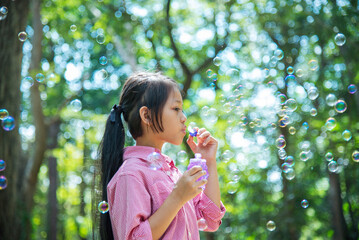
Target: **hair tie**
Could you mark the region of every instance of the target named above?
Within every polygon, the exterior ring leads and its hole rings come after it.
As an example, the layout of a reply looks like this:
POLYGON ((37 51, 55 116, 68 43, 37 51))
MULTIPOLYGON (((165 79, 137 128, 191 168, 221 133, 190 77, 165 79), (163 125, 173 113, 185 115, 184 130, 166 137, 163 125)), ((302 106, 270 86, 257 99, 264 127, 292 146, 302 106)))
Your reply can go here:
POLYGON ((120 105, 118 106, 115 104, 111 110, 110 117, 110 121, 113 123, 115 123, 116 119, 116 111, 119 110, 120 110, 120 115, 122 111, 122 107, 120 105))

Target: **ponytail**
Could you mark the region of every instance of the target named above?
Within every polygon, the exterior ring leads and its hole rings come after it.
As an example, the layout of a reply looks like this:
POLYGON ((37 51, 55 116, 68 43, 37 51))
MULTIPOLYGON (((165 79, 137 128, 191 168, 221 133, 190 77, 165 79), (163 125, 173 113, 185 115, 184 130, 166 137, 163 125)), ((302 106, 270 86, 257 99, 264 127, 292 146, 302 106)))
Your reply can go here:
MULTIPOLYGON (((107 191, 107 186, 110 181, 114 175, 123 163, 123 153, 124 149, 125 137, 124 127, 122 123, 121 116, 123 109, 121 106, 114 105, 108 118, 106 124, 104 135, 99 147, 99 152, 101 161, 102 179, 101 181, 102 185, 102 200, 108 202, 107 191)), ((111 222, 110 217, 108 212, 100 215, 100 231, 101 239, 106 240, 110 240, 114 239, 113 235, 111 222)))

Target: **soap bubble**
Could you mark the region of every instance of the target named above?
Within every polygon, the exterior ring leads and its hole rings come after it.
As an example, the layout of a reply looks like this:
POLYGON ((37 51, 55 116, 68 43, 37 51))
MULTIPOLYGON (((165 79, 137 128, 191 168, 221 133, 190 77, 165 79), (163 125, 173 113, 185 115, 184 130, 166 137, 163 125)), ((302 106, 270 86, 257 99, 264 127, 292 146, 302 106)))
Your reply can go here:
POLYGON ((213 73, 211 77, 211 78, 213 81, 217 81, 218 80, 218 76, 217 73, 213 73))
POLYGON ((334 172, 333 173, 338 171, 338 165, 336 161, 330 161, 328 164, 328 169, 330 172, 334 172))
POLYGON ((303 75, 303 70, 302 69, 298 69, 296 70, 296 74, 298 77, 302 77, 303 75))
POLYGON ((339 33, 335 36, 334 40, 336 44, 336 45, 341 46, 343 46, 345 44, 346 40, 346 38, 344 34, 340 33, 339 33))
POLYGON ((228 70, 227 69, 225 76, 226 74, 226 79, 227 79, 232 82, 236 84, 239 82, 240 78, 240 74, 238 70, 233 68, 232 68, 228 70))
POLYGON ((286 149, 281 148, 279 149, 278 150, 278 157, 279 155, 280 159, 284 159, 287 155, 286 151, 284 150, 286 149))
POLYGON ((353 161, 358 162, 359 162, 359 151, 355 150, 354 151, 352 154, 352 157, 353 161))
POLYGON ((311 87, 308 91, 308 98, 311 100, 315 100, 319 95, 318 89, 315 87, 311 87))
POLYGON ((225 150, 222 155, 222 156, 225 162, 226 161, 227 161, 234 157, 234 153, 233 152, 229 150, 225 150))
POLYGON ((294 68, 291 66, 290 65, 287 69, 287 73, 289 74, 293 74, 294 72, 294 68))
POLYGON ((317 61, 315 60, 310 60, 308 63, 310 70, 315 71, 317 70, 319 66, 317 61))
POLYGON ((296 128, 292 126, 291 126, 288 131, 289 131, 290 134, 293 135, 296 133, 296 128))
POLYGON ((213 73, 214 72, 210 69, 209 68, 206 72, 208 78, 211 78, 213 73))
POLYGON ((285 81, 288 82, 292 80, 295 80, 295 76, 290 74, 291 75, 287 75, 285 78, 285 81))
POLYGON ((296 110, 297 108, 297 104, 296 100, 292 99, 288 99, 285 103, 286 107, 287 105, 287 110, 290 112, 292 112, 296 110))
POLYGON ((5 170, 6 166, 5 161, 1 159, 0 160, 0 171, 1 171, 5 170))
POLYGON ((304 151, 302 151, 299 156, 302 161, 307 161, 309 159, 308 152, 304 151))
POLYGON ((343 138, 345 141, 349 141, 352 137, 352 135, 350 131, 348 130, 344 130, 342 134, 343 138))
POLYGON ((282 171, 285 173, 286 173, 291 169, 290 164, 286 163, 284 163, 280 166, 282 167, 282 171))
POLYGON ((7 7, 3 6, 1 7, 0 8, 0 21, 6 18, 7 17, 8 9, 7 7))
POLYGON ((270 70, 268 68, 264 68, 263 70, 265 78, 268 78, 270 76, 269 72, 270 74, 270 70))
POLYGON ((343 100, 338 100, 335 105, 335 109, 338 113, 342 113, 346 111, 347 107, 346 102, 343 100))
POLYGON ((75 99, 71 101, 70 104, 70 109, 75 112, 77 112, 81 110, 82 108, 82 103, 79 99, 75 99))
POLYGON ((15 127, 15 121, 13 117, 11 116, 9 116, 5 118, 2 121, 2 126, 5 131, 10 131, 14 129, 15 127))
POLYGON ((106 65, 107 64, 107 60, 106 56, 101 56, 99 59, 99 63, 102 65, 106 65))
POLYGON ((70 28, 71 32, 75 32, 77 30, 77 26, 73 24, 73 25, 70 26, 70 28))
POLYGON ((332 107, 333 106, 334 106, 337 101, 337 99, 335 95, 333 94, 328 94, 326 98, 327 105, 332 107))
POLYGON ((290 167, 292 168, 295 164, 295 161, 293 156, 287 156, 285 159, 285 164, 286 162, 289 166, 290 167))
POLYGON ((276 144, 277 148, 281 149, 285 147, 286 146, 286 142, 284 138, 279 138, 276 140, 276 144))
POLYGON ((27 39, 27 33, 23 31, 19 33, 18 36, 19 40, 22 42, 26 41, 27 39))
POLYGON ((40 82, 40 83, 44 81, 45 77, 42 73, 40 73, 36 74, 36 78, 35 76, 36 81, 40 82))
POLYGON ((228 189, 228 193, 231 194, 233 194, 237 192, 238 188, 238 182, 232 181, 230 181, 227 185, 228 189))
POLYGON ((266 226, 269 231, 274 231, 276 229, 276 225, 274 221, 271 220, 267 222, 266 226))
POLYGON ((210 123, 213 124, 217 122, 218 118, 217 110, 214 108, 210 108, 208 111, 206 120, 210 123))
POLYGON ((7 186, 7 180, 5 176, 0 176, 0 190, 2 190, 6 188, 7 186))
POLYGON ((286 103, 287 98, 285 94, 279 94, 278 97, 280 101, 280 104, 283 105, 286 103))
POLYGON ((336 125, 336 122, 335 118, 328 118, 325 124, 325 126, 329 131, 330 129, 330 131, 334 129, 336 125))
POLYGON ((188 131, 190 136, 195 137, 197 136, 197 132, 196 127, 197 129, 196 123, 192 122, 190 122, 188 126, 188 131))
POLYGON ((203 231, 208 227, 205 219, 204 218, 200 218, 197 222, 198 228, 200 231, 203 231))
POLYGON ((0 109, 0 120, 2 120, 8 117, 9 115, 8 111, 5 109, 0 109))
POLYGON ((308 208, 309 206, 309 204, 307 200, 305 199, 304 198, 301 202, 301 206, 304 208, 308 208))
POLYGON ((285 177, 287 180, 291 180, 295 178, 295 173, 293 168, 292 168, 288 169, 289 170, 285 173, 285 177))
POLYGON ((284 52, 280 49, 278 49, 274 51, 274 55, 277 61, 278 60, 279 61, 283 59, 284 57, 284 52))
POLYGON ((350 84, 348 87, 348 91, 351 95, 352 94, 356 93, 357 89, 357 88, 354 84, 350 84))
POLYGON ((222 62, 222 59, 219 57, 215 57, 213 60, 213 64, 217 66, 220 66, 222 62))
POLYGON ((105 36, 102 34, 98 34, 96 38, 97 43, 101 44, 105 43, 105 36))
POLYGON ((158 170, 162 168, 162 166, 160 162, 160 157, 161 157, 159 153, 155 152, 153 152, 147 156, 147 160, 149 163, 149 168, 153 170, 158 170))
POLYGON ((307 122, 303 122, 302 127, 306 130, 309 128, 309 124, 307 122))
POLYGON ((311 108, 310 113, 310 115, 314 117, 315 116, 317 115, 317 109, 315 108, 311 108))
POLYGON ((182 163, 186 161, 188 157, 187 153, 185 152, 187 151, 182 150, 178 152, 177 155, 177 160, 182 163))
POLYGON ((103 214, 108 212, 109 210, 109 204, 105 201, 103 201, 99 203, 98 206, 98 210, 103 214))
POLYGON ((325 155, 326 160, 328 161, 332 161, 334 158, 333 154, 331 152, 327 152, 325 155))

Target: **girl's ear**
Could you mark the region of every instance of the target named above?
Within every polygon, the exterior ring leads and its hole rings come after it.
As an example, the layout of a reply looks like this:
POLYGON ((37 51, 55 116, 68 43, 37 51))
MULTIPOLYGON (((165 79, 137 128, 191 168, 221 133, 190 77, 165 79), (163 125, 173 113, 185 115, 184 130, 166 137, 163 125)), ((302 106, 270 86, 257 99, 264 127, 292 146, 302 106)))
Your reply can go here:
POLYGON ((150 111, 146 106, 142 106, 139 111, 140 116, 142 123, 143 121, 146 125, 150 125, 151 121, 150 111))

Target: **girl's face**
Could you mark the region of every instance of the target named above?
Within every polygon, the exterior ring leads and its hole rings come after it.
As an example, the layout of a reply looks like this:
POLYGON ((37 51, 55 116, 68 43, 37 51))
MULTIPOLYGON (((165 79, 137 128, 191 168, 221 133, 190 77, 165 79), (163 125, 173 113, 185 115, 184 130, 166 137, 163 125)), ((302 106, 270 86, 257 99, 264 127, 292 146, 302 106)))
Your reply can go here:
POLYGON ((164 142, 168 142, 175 145, 179 145, 182 143, 183 139, 186 134, 186 127, 185 123, 187 119, 183 112, 183 104, 182 97, 179 90, 175 87, 170 94, 163 109, 162 116, 162 122, 164 131, 159 133, 158 136, 159 140, 164 142))

